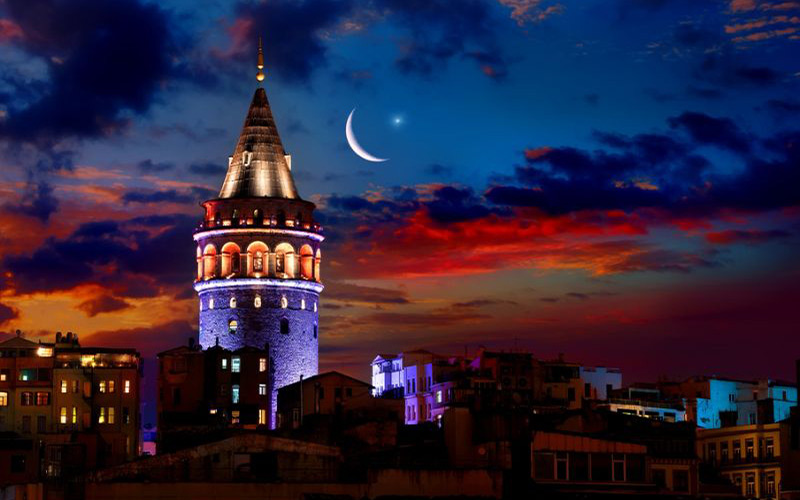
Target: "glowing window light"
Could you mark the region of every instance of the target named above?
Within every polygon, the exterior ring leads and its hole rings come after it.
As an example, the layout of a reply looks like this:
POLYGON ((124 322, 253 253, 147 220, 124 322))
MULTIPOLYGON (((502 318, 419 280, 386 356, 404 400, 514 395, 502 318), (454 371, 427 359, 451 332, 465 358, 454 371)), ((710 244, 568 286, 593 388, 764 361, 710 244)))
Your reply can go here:
POLYGON ((316 301, 313 306, 314 313, 315 312, 317 312, 318 308, 316 301))
POLYGON ((260 308, 262 304, 261 298, 260 295, 256 295, 254 299, 254 307, 256 308, 260 308))
POLYGON ((209 300, 209 309, 214 309, 214 300, 215 299, 211 298, 209 300))
POLYGON ((304 298, 302 298, 301 301, 301 309, 304 310, 306 309, 306 302, 304 298))
POLYGON ((231 297, 229 303, 229 307, 232 308, 236 308, 237 306, 237 301, 235 297, 231 297))
POLYGON ((53 355, 53 349, 52 347, 48 347, 40 346, 37 350, 37 356, 42 357, 52 357, 53 355))
POLYGON ((287 300, 286 296, 282 296, 280 302, 281 308, 286 309, 288 306, 288 298, 287 300))

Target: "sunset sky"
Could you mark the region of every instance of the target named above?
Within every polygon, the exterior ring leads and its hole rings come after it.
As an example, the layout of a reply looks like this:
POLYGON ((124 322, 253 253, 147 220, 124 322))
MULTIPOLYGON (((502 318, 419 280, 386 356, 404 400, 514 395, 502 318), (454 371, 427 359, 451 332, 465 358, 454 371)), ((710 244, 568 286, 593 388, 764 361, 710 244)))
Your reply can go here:
POLYGON ((780 0, 475 0, 269 1, 0 0, 0 331, 52 341, 55 331, 78 331, 84 345, 133 346, 149 358, 196 335, 198 307, 192 285, 195 267, 192 233, 202 213, 198 203, 217 195, 255 86, 256 37, 264 36, 267 93, 302 197, 317 203, 317 217, 324 225, 320 343, 321 370, 337 369, 365 379, 375 353, 420 348, 461 355, 480 346, 525 349, 544 359, 563 353, 571 361, 622 368, 625 382, 700 374, 791 379, 800 350, 800 235, 800 2, 780 0), (366 151, 390 161, 372 164, 357 157, 345 142, 345 119, 355 107, 354 129, 366 151))

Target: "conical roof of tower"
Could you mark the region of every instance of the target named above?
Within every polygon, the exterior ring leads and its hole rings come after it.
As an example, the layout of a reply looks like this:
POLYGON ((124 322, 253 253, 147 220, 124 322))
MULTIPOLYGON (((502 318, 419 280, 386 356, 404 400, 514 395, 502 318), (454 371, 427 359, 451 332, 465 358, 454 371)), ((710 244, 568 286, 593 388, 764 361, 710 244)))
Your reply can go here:
POLYGON ((228 170, 218 198, 274 197, 278 198, 299 199, 293 178, 269 104, 264 88, 260 87, 256 89, 235 150, 230 160, 228 170))

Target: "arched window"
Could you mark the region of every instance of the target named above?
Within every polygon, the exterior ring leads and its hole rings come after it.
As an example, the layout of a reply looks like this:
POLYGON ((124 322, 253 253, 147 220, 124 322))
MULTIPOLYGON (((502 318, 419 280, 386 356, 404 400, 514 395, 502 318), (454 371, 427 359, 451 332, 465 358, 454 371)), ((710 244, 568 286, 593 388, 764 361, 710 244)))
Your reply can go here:
POLYGON ((255 209, 253 213, 253 224, 258 226, 263 225, 263 217, 262 213, 260 209, 255 209))
POLYGON ((305 310, 306 308, 306 303, 305 298, 302 298, 301 301, 301 310, 305 310))
POLYGON ((237 332, 238 326, 238 322, 235 320, 230 320, 229 323, 229 334, 233 335, 237 332))
POLYGON ((213 279, 216 275, 216 256, 217 254, 216 249, 213 244, 209 244, 204 248, 203 255, 203 278, 207 280, 208 279, 213 279))
POLYGON ((311 280, 314 276, 314 253, 310 245, 305 244, 300 249, 300 273, 302 279, 311 280))
POLYGON ((289 334, 289 323, 288 319, 284 318, 283 317, 280 321, 280 333, 283 334, 289 334))
POLYGON ((282 296, 280 302, 280 304, 281 308, 286 309, 288 306, 288 300, 286 296, 282 296))
POLYGON ((222 246, 221 259, 221 277, 228 277, 239 272, 240 262, 240 249, 238 245, 232 242, 229 242, 222 246))
POLYGON ((256 295, 254 299, 254 307, 256 308, 260 308, 262 304, 261 298, 260 295, 256 295))
POLYGON ((284 227, 286 224, 286 217, 285 212, 281 211, 279 211, 277 215, 277 225, 280 227, 284 227))
POLYGON ((280 278, 295 278, 295 263, 296 259, 293 247, 287 243, 280 243, 275 249, 276 260, 275 269, 275 275, 280 278))
POLYGON ((213 310, 214 308, 214 301, 213 297, 209 299, 209 309, 213 310))
POLYGON ((268 264, 267 260, 268 254, 268 248, 263 242, 255 241, 250 244, 247 248, 247 256, 248 276, 255 277, 260 277, 267 274, 268 268, 268 264))
POLYGON ((237 306, 237 301, 235 297, 231 297, 229 303, 229 307, 232 308, 236 308, 237 306))

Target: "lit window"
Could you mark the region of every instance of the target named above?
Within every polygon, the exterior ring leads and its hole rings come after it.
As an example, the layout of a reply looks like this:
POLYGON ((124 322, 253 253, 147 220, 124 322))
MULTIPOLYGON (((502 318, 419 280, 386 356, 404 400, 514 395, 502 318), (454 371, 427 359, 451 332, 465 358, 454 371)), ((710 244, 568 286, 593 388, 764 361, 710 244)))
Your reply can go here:
POLYGON ((105 423, 105 407, 100 407, 100 412, 98 418, 98 423, 101 424, 105 423))
POLYGON ((0 370, 0 381, 7 381, 8 375, 7 371, 6 370, 2 370, 1 372, 0 370))
POLYGON ((61 392, 62 393, 67 393, 67 389, 68 389, 67 385, 67 381, 66 379, 62 379, 60 384, 61 392))
POLYGON ((217 413, 217 409, 216 408, 212 408, 209 410, 209 414, 214 415, 218 414, 217 413))
POLYGON ((50 404, 50 393, 48 392, 37 392, 36 395, 36 405, 39 406, 46 406, 50 404))
POLYGON ((232 308, 236 308, 237 306, 237 302, 235 297, 231 297, 229 303, 229 307, 232 308))
POLYGON ((227 358, 222 358, 221 361, 221 369, 223 370, 227 370, 228 362, 227 358))
POLYGON ((231 335, 235 334, 238 328, 238 322, 235 320, 230 320, 229 323, 229 334, 231 334, 231 335))
POLYGON ((285 309, 286 308, 288 307, 288 301, 286 297, 287 296, 282 296, 281 299, 280 304, 281 308, 285 309))
POLYGON ((442 403, 442 392, 443 391, 439 390, 437 391, 436 392, 436 402, 438 403, 442 403))
POLYGON ((304 298, 302 298, 301 301, 301 309, 304 310, 306 309, 306 302, 304 298))
POLYGON ((67 408, 65 407, 61 407, 60 412, 60 423, 62 424, 66 424, 67 422, 67 408))
POLYGON ((259 395, 266 395, 266 384, 259 384, 259 395))
POLYGON ((263 272, 263 254, 261 251, 257 251, 254 256, 253 263, 253 270, 256 272, 263 272))
POLYGON ((258 424, 261 425, 265 425, 266 423, 266 409, 259 409, 258 416, 258 424))
POLYGON ((8 392, 0 392, 0 406, 7 406, 8 404, 8 392))
POLYGON ((259 372, 265 372, 267 367, 267 362, 266 358, 260 358, 259 361, 259 372))
POLYGON ((72 416, 71 423, 73 424, 77 424, 77 407, 73 406, 72 409, 72 416))
POLYGON ((115 391, 115 382, 114 380, 110 380, 109 382, 108 380, 108 389, 109 393, 114 393, 115 391))
POLYGON ((261 306, 261 299, 260 295, 256 295, 254 299, 254 307, 256 308, 260 308, 261 306))
POLYGON ((240 411, 236 410, 235 410, 231 412, 231 423, 234 424, 238 424, 240 420, 240 411))
POLYGON ((130 394, 131 386, 131 381, 129 380, 125 380, 124 383, 124 393, 128 394, 129 392, 130 394))
POLYGON ((232 403, 234 404, 238 404, 239 402, 239 385, 233 385, 232 388, 232 403))
POLYGON ((37 356, 42 357, 52 357, 53 353, 53 348, 51 347, 46 347, 42 346, 37 349, 37 356))
POLYGON ((98 389, 100 393, 105 393, 106 391, 106 381, 100 381, 99 384, 99 389, 98 389))
POLYGON ((209 300, 209 309, 214 309, 214 300, 215 299, 211 298, 209 300))
POLYGON ((317 303, 315 302, 313 306, 314 313, 315 312, 317 312, 317 303))
POLYGON ((241 362, 240 357, 236 356, 233 356, 231 360, 231 369, 232 373, 238 373, 240 372, 240 368, 241 362))
POLYGON ((109 407, 108 410, 108 424, 114 424, 115 416, 115 408, 113 407, 109 407))

